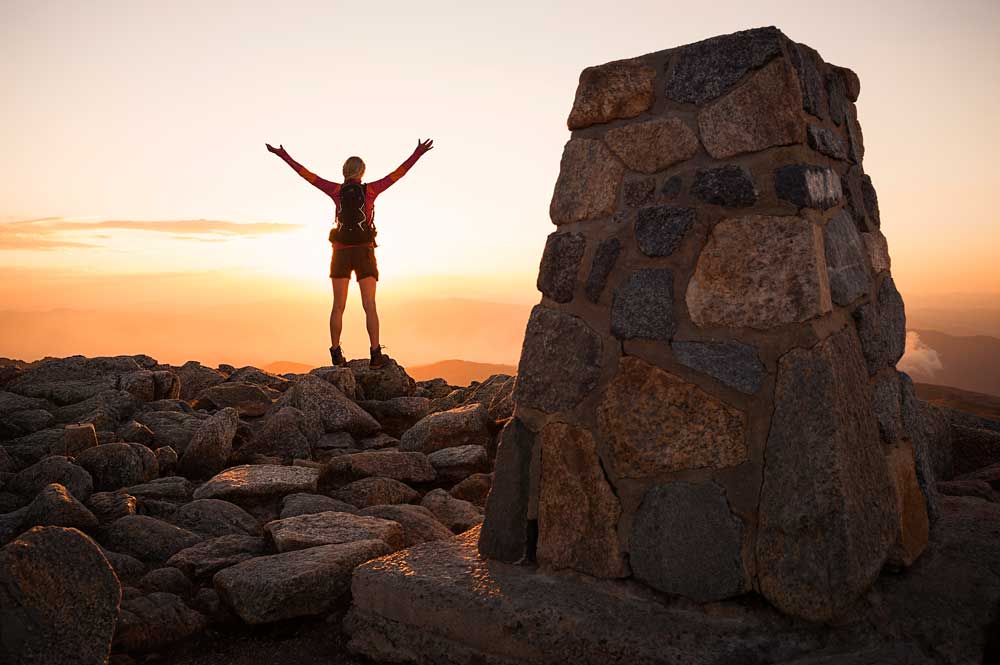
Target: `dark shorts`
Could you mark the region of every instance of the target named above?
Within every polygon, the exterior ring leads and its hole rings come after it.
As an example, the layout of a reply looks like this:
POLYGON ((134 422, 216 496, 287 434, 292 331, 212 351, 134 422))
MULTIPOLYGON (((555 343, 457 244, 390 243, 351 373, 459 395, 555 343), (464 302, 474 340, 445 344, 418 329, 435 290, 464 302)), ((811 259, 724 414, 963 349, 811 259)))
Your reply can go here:
POLYGON ((368 277, 378 278, 378 271, 374 248, 366 247, 349 247, 334 250, 331 262, 330 278, 350 278, 352 271, 354 272, 358 281, 368 277))

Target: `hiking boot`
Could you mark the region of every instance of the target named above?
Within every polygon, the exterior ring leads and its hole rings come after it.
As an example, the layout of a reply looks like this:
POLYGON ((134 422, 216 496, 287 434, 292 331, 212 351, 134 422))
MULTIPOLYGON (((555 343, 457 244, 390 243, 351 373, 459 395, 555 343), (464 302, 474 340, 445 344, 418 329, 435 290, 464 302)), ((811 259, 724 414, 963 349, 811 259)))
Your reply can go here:
POLYGON ((330 346, 331 359, 333 366, 343 366, 347 364, 347 362, 340 345, 335 348, 330 346))
POLYGON ((384 355, 382 351, 382 345, 371 350, 369 369, 378 369, 383 367, 388 364, 389 360, 388 356, 384 355))

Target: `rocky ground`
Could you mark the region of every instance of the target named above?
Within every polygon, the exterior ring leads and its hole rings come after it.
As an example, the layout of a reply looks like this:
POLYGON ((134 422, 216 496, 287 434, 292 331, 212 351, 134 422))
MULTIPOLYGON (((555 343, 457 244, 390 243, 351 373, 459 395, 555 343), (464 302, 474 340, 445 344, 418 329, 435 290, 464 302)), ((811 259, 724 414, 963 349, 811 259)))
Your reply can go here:
MULTIPOLYGON (((373 372, 364 361, 280 376, 251 367, 165 366, 146 356, 76 357, 27 363, 3 361, 0 367, 0 611, 4 616, 0 661, 31 663, 79 662, 146 663, 354 663, 342 625, 351 600, 351 574, 363 562, 422 543, 451 539, 481 522, 500 430, 511 414, 514 378, 502 374, 461 389, 439 380, 414 382, 397 363, 373 372)), ((905 594, 914 621, 948 627, 938 613, 950 611, 957 620, 996 627, 993 598, 1000 581, 994 524, 1000 525, 1000 421, 920 402, 921 435, 931 440, 943 514, 926 561, 905 578, 928 592, 905 594), (939 569, 951 553, 982 570, 962 607, 942 608, 932 586, 961 584, 965 573, 939 569)), ((939 635, 937 651, 959 655, 939 662, 964 662, 962 654, 982 651, 954 630, 939 635)), ((987 662, 994 662, 997 639, 985 636, 987 662)))
POLYGON ((146 356, 76 357, 31 362, 0 362, 0 580, 0 610, 5 614, 0 653, 21 663, 103 662, 110 650, 112 663, 250 663, 351 662, 339 624, 349 603, 351 574, 360 563, 419 543, 450 538, 481 523, 499 432, 512 410, 513 377, 500 374, 462 389, 437 380, 415 382, 397 363, 372 371, 366 361, 279 376, 251 367, 168 366, 146 356))

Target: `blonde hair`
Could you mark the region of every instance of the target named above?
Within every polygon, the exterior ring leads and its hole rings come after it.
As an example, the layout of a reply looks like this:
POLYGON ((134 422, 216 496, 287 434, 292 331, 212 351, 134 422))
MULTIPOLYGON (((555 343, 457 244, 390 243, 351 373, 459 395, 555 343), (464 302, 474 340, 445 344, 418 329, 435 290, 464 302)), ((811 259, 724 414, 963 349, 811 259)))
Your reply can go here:
POLYGON ((343 173, 345 180, 356 179, 360 179, 363 175, 365 171, 365 165, 362 159, 356 156, 351 156, 343 163, 343 173))

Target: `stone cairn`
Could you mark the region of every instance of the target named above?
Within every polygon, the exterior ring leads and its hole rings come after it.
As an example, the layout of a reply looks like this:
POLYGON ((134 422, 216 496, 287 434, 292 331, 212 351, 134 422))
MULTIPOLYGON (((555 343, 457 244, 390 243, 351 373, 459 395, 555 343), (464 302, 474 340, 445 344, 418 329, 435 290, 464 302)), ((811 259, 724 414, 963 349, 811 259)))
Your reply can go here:
POLYGON ((586 69, 580 78, 549 215, 557 228, 547 239, 537 282, 543 297, 528 321, 515 392, 516 412, 501 437, 494 486, 479 544, 483 556, 507 562, 536 561, 545 570, 567 569, 601 578, 633 578, 655 589, 705 603, 755 591, 784 613, 818 622, 834 619, 871 586, 884 565, 910 566, 927 544, 933 469, 901 423, 901 377, 894 368, 905 348, 905 309, 893 281, 874 188, 862 167, 864 147, 855 105, 861 84, 853 71, 826 63, 815 50, 786 38, 777 28, 761 28, 586 69))

